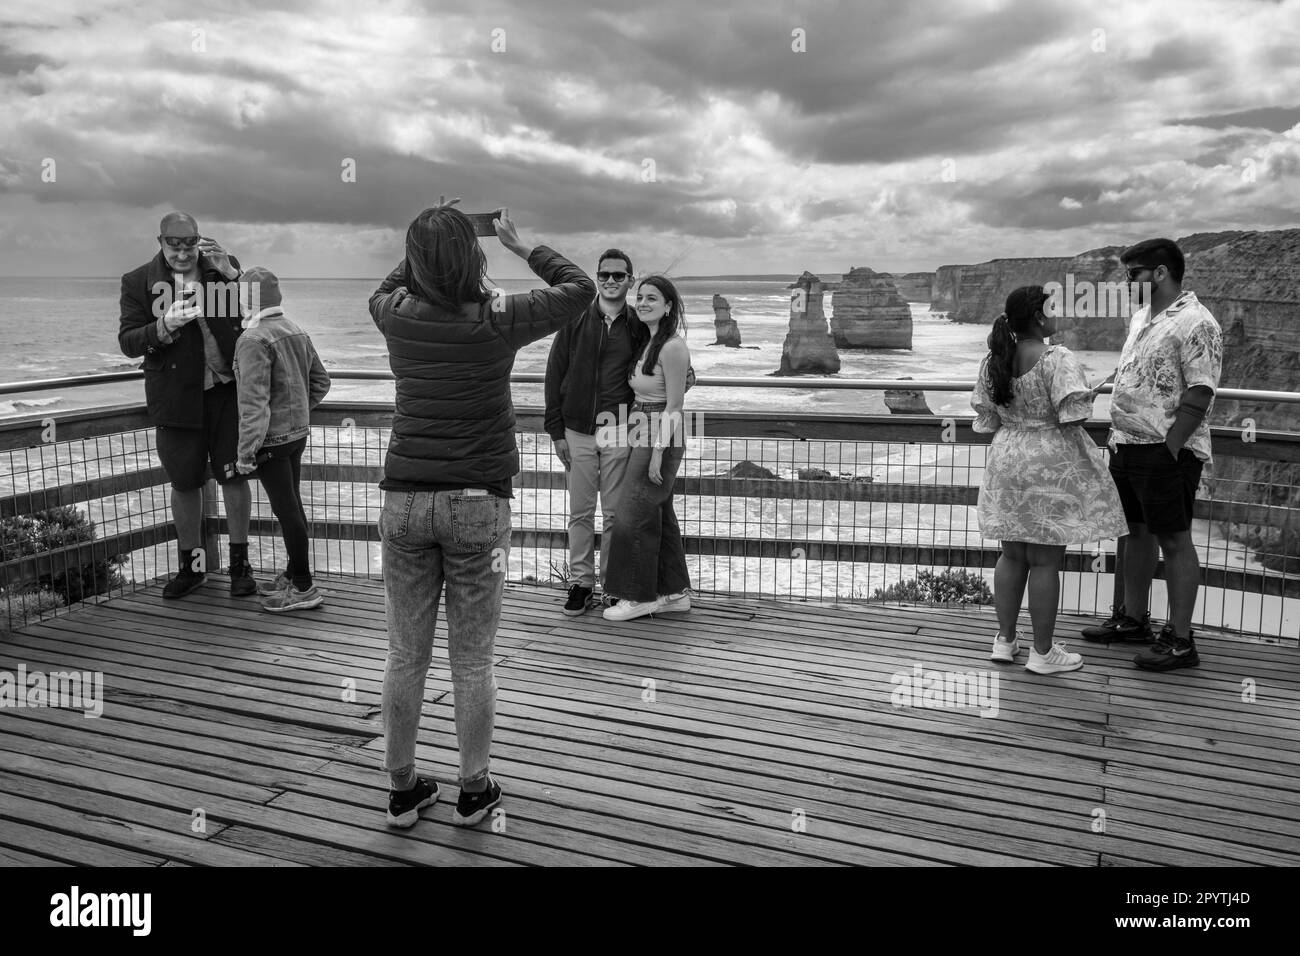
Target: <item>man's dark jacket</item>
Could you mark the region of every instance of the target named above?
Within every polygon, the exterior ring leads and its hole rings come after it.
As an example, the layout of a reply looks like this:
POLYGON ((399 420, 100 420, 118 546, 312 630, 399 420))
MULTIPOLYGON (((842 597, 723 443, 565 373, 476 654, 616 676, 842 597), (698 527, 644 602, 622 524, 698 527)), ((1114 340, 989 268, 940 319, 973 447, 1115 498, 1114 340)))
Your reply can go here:
MULTIPOLYGON (((161 252, 150 262, 124 275, 121 280, 119 345, 126 357, 143 359, 147 408, 154 425, 200 429, 203 425, 203 397, 206 360, 203 335, 197 319, 190 321, 173 334, 169 345, 158 337, 157 320, 164 314, 174 295, 174 275, 161 252)), ((200 278, 204 285, 204 319, 219 349, 229 363, 233 363, 235 343, 242 330, 235 280, 228 280, 201 255, 199 262, 200 278), (209 284, 230 283, 209 295, 209 284)), ((230 265, 239 270, 238 260, 230 256, 230 265)))
MULTIPOLYGON (((564 440, 566 428, 584 434, 593 434, 597 431, 598 394, 600 375, 600 355, 606 332, 605 321, 597 300, 593 299, 581 318, 560 330, 552 343, 545 378, 545 407, 544 428, 553 440, 564 440)), ((634 356, 639 356, 649 340, 649 331, 626 302, 621 313, 627 321, 634 356)), ((633 395, 632 388, 627 386, 627 403, 631 403, 633 395)))
POLYGON ((479 487, 508 483, 520 469, 509 380, 517 350, 572 322, 596 291, 593 281, 579 268, 546 246, 537 245, 528 256, 528 266, 552 288, 465 304, 455 311, 445 310, 407 291, 404 263, 394 270, 369 299, 371 315, 385 339, 397 387, 392 433, 385 461, 385 486, 456 485, 479 487))

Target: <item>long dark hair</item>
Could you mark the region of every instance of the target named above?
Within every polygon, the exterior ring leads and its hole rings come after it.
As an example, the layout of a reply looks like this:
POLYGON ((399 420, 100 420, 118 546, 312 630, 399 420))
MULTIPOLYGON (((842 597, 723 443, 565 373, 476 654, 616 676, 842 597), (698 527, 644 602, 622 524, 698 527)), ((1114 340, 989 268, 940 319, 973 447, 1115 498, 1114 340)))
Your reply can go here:
POLYGON ((654 286, 663 296, 668 308, 649 344, 642 370, 645 375, 652 375, 663 345, 675 336, 679 325, 684 332, 687 327, 682 299, 674 285, 667 277, 660 275, 650 275, 639 281, 637 289, 646 284, 654 286))
POLYGON ((447 311, 458 311, 466 302, 483 303, 492 297, 485 283, 487 264, 486 257, 476 238, 473 225, 466 215, 453 207, 431 207, 421 212, 408 227, 405 244, 407 288, 416 296, 447 311))
POLYGON ((1016 289, 1007 297, 1004 311, 995 321, 986 342, 990 352, 986 367, 987 386, 996 405, 1003 406, 1009 405, 1013 397, 1012 383, 1017 339, 1032 329, 1036 316, 1040 314, 1049 297, 1042 286, 1025 286, 1016 289))

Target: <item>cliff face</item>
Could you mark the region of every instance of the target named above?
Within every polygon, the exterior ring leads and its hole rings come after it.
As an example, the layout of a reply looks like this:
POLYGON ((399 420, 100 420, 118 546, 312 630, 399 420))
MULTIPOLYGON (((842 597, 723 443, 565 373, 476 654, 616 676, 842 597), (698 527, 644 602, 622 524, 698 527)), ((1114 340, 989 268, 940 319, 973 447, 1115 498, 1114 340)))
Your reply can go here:
POLYGON ((911 348, 913 328, 910 309, 889 277, 859 266, 844 275, 833 296, 833 307, 830 325, 835 344, 839 348, 859 349, 866 348, 911 348))
POLYGON ((932 290, 935 274, 930 272, 914 272, 903 274, 881 274, 893 281, 901 297, 907 302, 924 302, 928 303, 932 301, 932 290))
POLYGON ((964 267, 960 265, 945 265, 936 270, 931 289, 930 308, 932 312, 943 312, 951 315, 957 308, 957 289, 964 267))
POLYGON ((714 294, 712 304, 715 314, 715 325, 716 341, 712 344, 738 348, 742 343, 737 323, 732 317, 728 299, 718 294, 714 294))
POLYGON ((824 292, 820 278, 805 271, 789 288, 796 291, 792 298, 789 330, 784 342, 781 363, 776 375, 817 374, 834 374, 840 371, 840 360, 833 340, 829 332, 823 304, 824 292))

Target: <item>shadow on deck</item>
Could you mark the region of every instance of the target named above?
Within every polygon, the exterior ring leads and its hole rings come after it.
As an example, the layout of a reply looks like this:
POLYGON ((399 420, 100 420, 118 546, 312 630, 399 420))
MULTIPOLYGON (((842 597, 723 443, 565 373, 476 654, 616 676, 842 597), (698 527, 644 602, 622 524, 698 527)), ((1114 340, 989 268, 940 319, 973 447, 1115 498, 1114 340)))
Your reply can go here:
MULTIPOLYGON (((1132 668, 1133 647, 1076 644, 1088 663, 1081 672, 1045 678, 987 659, 994 618, 985 611, 699 599, 691 614, 612 625, 593 611, 575 621, 559 615, 561 591, 510 587, 497 648, 500 692, 493 770, 505 788, 504 817, 468 832, 449 825, 457 769, 451 700, 441 628, 420 732, 419 765, 444 783, 442 799, 412 831, 387 831, 379 702, 386 645, 381 584, 360 578, 322 578, 328 604, 316 611, 276 617, 226 593, 224 577, 182 602, 162 602, 158 586, 38 623, 0 642, 0 671, 103 671, 104 711, 98 719, 50 707, 0 709, 0 864, 652 864, 905 864, 1227 865, 1300 863, 1300 652, 1291 647, 1204 636, 1200 669, 1153 676, 1132 668), (981 718, 978 708, 894 707, 891 676, 919 666, 926 671, 997 673, 997 716, 981 718)), ((1063 617, 1059 633, 1073 633, 1078 621, 1063 617)))

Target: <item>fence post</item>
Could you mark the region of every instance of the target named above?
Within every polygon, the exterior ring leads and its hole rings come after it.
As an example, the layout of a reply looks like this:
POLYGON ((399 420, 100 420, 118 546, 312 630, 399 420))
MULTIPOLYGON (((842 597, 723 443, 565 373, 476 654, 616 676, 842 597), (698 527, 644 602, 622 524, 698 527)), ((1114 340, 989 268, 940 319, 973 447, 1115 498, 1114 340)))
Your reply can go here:
POLYGON ((209 478, 203 488, 203 516, 202 527, 205 568, 209 573, 220 570, 220 558, 219 542, 217 530, 220 522, 218 485, 214 479, 209 478))

